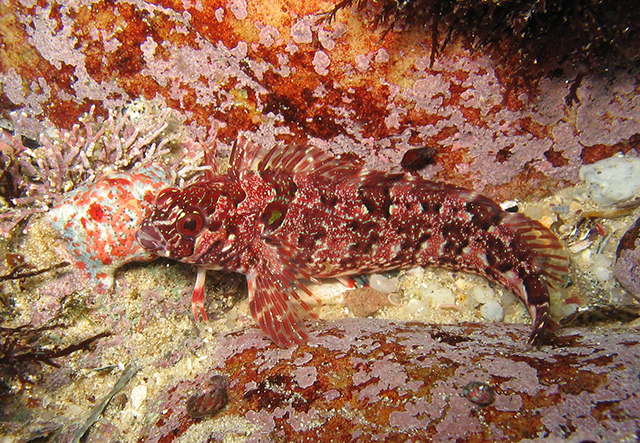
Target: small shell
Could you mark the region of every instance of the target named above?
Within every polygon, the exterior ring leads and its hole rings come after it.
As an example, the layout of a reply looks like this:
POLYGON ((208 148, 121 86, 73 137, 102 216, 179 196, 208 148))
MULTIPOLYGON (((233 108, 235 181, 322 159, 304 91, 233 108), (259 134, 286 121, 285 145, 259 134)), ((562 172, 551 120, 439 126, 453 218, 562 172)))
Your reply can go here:
POLYGON ((422 169, 426 166, 435 163, 434 158, 437 152, 437 149, 430 147, 425 147, 421 148, 417 148, 406 151, 401 161, 401 166, 406 169, 416 171, 422 169))
POLYGON ((589 306, 581 307, 575 312, 559 321, 562 326, 580 327, 616 323, 616 322, 627 323, 635 320, 640 317, 639 309, 637 305, 624 305, 620 306, 612 305, 603 305, 601 306, 589 306))
POLYGON ((228 384, 227 378, 221 375, 215 375, 211 378, 207 391, 202 394, 190 397, 187 402, 186 409, 189 416, 195 419, 211 416, 223 408, 227 404, 228 400, 227 392, 228 384))
POLYGON ((495 392, 493 388, 488 384, 483 382, 474 381, 468 383, 463 389, 463 396, 467 398, 471 401, 477 404, 482 405, 488 405, 494 402, 495 398, 495 392))

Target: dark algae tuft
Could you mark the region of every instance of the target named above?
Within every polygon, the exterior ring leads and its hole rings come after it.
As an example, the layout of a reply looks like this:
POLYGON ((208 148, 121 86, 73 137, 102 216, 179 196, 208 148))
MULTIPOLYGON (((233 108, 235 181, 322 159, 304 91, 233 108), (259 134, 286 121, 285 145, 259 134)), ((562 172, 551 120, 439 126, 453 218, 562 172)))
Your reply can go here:
MULTIPOLYGON (((568 63, 577 69, 575 83, 579 84, 585 72, 605 72, 614 66, 626 66, 637 62, 640 57, 640 48, 637 43, 640 38, 640 9, 635 1, 615 0, 597 0, 591 1, 569 0, 414 0, 407 1, 381 0, 373 18, 374 28, 380 30, 383 37, 399 28, 429 33, 431 38, 430 65, 436 63, 439 56, 455 41, 459 41, 472 50, 479 50, 488 53, 516 87, 532 88, 543 77, 556 75, 568 63)), ((359 0, 342 0, 322 16, 328 21, 335 19, 339 11, 354 6, 361 12, 366 2, 359 0)), ((578 97, 570 97, 569 102, 575 101, 578 97)))

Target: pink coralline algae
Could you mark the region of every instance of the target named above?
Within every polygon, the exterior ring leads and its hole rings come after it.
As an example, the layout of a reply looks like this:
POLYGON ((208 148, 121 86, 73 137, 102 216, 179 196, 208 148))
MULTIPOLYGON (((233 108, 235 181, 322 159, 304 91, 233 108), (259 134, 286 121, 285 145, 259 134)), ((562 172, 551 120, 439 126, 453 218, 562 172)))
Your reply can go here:
POLYGON ((607 330, 565 329, 549 340, 551 344, 538 351, 526 349, 527 326, 497 324, 429 325, 418 323, 401 323, 375 319, 343 319, 312 329, 310 335, 315 344, 283 349, 277 347, 256 328, 222 336, 209 357, 214 363, 209 372, 166 388, 151 404, 151 416, 157 417, 144 431, 138 442, 205 441, 227 441, 237 436, 251 442, 334 441, 396 441, 513 442, 530 441, 540 438, 549 441, 633 441, 640 429, 640 379, 640 334, 637 329, 611 329, 607 330), (191 393, 209 385, 212 374, 226 374, 229 378, 229 405, 212 419, 196 421, 187 414, 186 405, 191 393), (491 384, 495 395, 493 403, 481 406, 462 396, 464 387, 478 380, 491 384))
MULTIPOLYGON (((618 151, 638 150, 634 137, 640 130, 638 111, 639 69, 613 69, 605 75, 586 74, 574 83, 582 64, 556 71, 551 78, 541 78, 536 95, 521 93, 522 76, 506 76, 504 64, 496 61, 484 50, 470 52, 464 42, 447 41, 442 32, 436 40, 448 48, 432 60, 434 35, 420 25, 407 30, 390 29, 384 38, 364 25, 367 15, 395 1, 368 2, 366 11, 338 14, 331 25, 317 14, 331 9, 330 3, 317 1, 297 2, 274 0, 268 8, 259 2, 216 0, 205 2, 95 2, 91 4, 8 0, 0 12, 7 17, 6 35, 15 44, 5 45, 0 72, 0 102, 5 109, 21 109, 39 119, 48 119, 61 127, 69 127, 94 103, 100 111, 124 105, 141 96, 155 97, 187 116, 187 122, 205 129, 220 128, 219 136, 233 140, 240 129, 261 135, 260 143, 272 143, 275 137, 322 144, 326 150, 362 161, 368 168, 388 170, 398 165, 405 151, 426 146, 437 149, 436 161, 419 172, 424 177, 475 189, 495 199, 542 197, 565 185, 576 182, 579 167, 596 152, 595 161, 618 151), (573 106, 567 106, 567 96, 572 96, 573 106)), ((462 32, 456 21, 454 37, 462 32)), ((545 62, 534 58, 537 68, 545 62)), ((441 21, 441 32, 449 26, 441 21)), ((624 37, 634 41, 628 31, 624 37)))
POLYGON ((180 134, 168 128, 174 117, 172 110, 151 101, 140 100, 130 103, 127 107, 109 109, 107 117, 97 116, 93 107, 68 130, 57 127, 50 122, 34 122, 34 116, 24 112, 12 113, 7 123, 14 128, 12 132, 0 129, 0 237, 11 237, 20 223, 35 213, 46 212, 68 192, 83 184, 92 182, 106 171, 125 170, 137 164, 147 164, 169 153, 168 145, 180 138, 180 134))
POLYGON ((636 298, 640 298, 640 219, 637 219, 634 224, 625 234, 621 240, 617 250, 617 259, 614 270, 614 274, 616 278, 626 290, 633 294, 636 298))
POLYGON ((156 193, 171 183, 171 174, 166 167, 156 164, 148 164, 130 172, 106 172, 91 183, 83 185, 64 195, 62 199, 46 216, 51 225, 65 240, 66 248, 75 266, 90 278, 98 292, 104 293, 113 289, 115 270, 127 263, 134 261, 149 261, 156 258, 137 244, 134 235, 138 225, 149 209, 156 193))

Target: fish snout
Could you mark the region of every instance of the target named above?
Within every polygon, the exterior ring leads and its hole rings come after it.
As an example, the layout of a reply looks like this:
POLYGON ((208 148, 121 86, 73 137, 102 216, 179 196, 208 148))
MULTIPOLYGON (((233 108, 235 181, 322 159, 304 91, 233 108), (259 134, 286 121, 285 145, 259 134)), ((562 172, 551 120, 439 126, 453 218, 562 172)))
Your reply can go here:
POLYGON ((161 232, 153 225, 142 225, 135 235, 137 242, 144 248, 159 255, 166 256, 168 253, 168 244, 161 232))

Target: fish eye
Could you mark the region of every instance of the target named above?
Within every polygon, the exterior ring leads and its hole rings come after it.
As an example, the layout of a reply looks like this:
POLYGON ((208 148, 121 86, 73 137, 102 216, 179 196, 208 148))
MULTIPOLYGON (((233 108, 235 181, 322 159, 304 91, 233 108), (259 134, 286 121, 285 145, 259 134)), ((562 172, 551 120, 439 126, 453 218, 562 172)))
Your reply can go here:
POLYGON ((196 237, 207 225, 207 217, 205 211, 200 206, 188 206, 183 211, 179 218, 176 220, 175 225, 177 230, 181 235, 189 237, 196 237))
POLYGON ((157 194, 154 204, 157 206, 160 206, 167 202, 169 199, 175 196, 181 192, 180 189, 174 187, 170 187, 164 189, 157 194))

